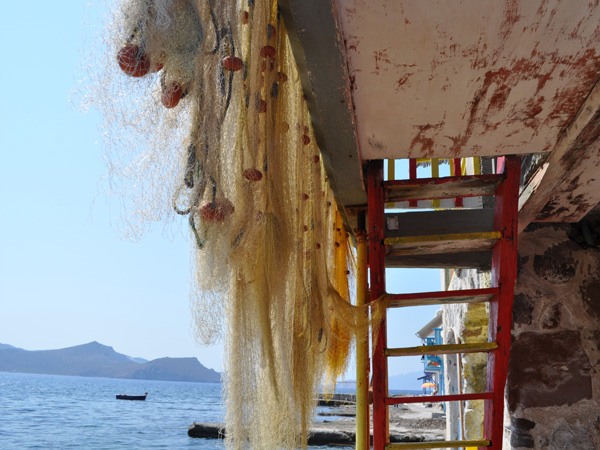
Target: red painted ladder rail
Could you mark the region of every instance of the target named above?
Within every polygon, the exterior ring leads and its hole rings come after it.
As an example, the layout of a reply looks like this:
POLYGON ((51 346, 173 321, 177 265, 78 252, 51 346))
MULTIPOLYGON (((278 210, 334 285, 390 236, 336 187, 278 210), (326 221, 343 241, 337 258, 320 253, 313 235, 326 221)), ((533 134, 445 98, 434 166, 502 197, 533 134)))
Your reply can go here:
POLYGON ((376 334, 372 336, 373 386, 373 450, 476 447, 498 450, 502 448, 504 395, 510 346, 513 296, 516 277, 517 247, 518 196, 520 175, 520 158, 508 157, 499 163, 499 175, 466 176, 431 179, 383 181, 383 162, 379 160, 370 161, 367 170, 370 285, 371 298, 378 298, 385 294, 385 269, 386 253, 409 254, 416 252, 430 252, 433 258, 436 253, 449 252, 491 250, 492 288, 463 291, 449 291, 393 295, 388 307, 397 307, 466 302, 490 302, 488 342, 479 344, 462 344, 394 349, 387 348, 387 318, 384 318, 376 334), (437 354, 448 353, 488 352, 486 393, 419 397, 418 401, 484 400, 484 437, 480 440, 444 441, 412 443, 390 443, 388 405, 415 402, 414 398, 390 397, 388 393, 387 358, 409 354, 422 354, 433 351, 437 354), (386 201, 446 198, 485 195, 495 197, 493 232, 489 232, 427 236, 406 236, 385 239, 384 205, 386 201))

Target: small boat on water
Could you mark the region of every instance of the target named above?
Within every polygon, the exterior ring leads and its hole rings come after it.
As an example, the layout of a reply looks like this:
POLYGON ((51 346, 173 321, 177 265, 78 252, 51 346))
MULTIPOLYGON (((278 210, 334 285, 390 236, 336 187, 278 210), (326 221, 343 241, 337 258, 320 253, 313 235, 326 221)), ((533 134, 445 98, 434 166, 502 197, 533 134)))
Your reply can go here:
POLYGON ((146 398, 148 394, 147 392, 143 395, 135 396, 131 395, 119 394, 116 395, 116 399, 121 400, 135 400, 144 401, 146 398))

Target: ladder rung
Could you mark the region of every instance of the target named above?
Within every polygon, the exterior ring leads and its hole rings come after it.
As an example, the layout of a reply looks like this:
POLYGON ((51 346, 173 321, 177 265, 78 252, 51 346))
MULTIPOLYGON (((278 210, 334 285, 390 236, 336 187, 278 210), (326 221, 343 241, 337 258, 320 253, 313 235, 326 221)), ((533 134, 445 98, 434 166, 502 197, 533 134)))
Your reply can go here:
POLYGON ((398 443, 390 443, 386 444, 385 449, 388 450, 422 449, 447 448, 485 447, 491 447, 491 441, 483 439, 481 440, 466 440, 444 441, 433 441, 398 443))
POLYGON ((469 251, 484 251, 492 249, 494 242, 502 237, 502 232, 497 231, 485 232, 418 236, 408 236, 389 238, 384 239, 384 243, 387 247, 387 255, 430 254, 443 253, 453 253, 469 251))
POLYGON ((476 268, 482 270, 491 270, 491 251, 484 251, 480 252, 473 251, 467 252, 438 254, 433 257, 429 254, 421 255, 417 254, 397 256, 395 255, 386 255, 385 262, 386 268, 449 268, 453 269, 460 268, 476 268))
POLYGON ((481 343, 450 344, 438 345, 426 345, 414 347, 398 348, 385 348, 384 353, 388 357, 405 356, 432 355, 466 353, 487 352, 497 350, 499 345, 495 342, 485 342, 481 343))
POLYGON ((436 402, 457 401, 462 401, 481 400, 492 399, 494 394, 490 392, 484 393, 470 393, 466 394, 444 395, 417 396, 407 397, 385 397, 385 405, 390 405, 414 403, 436 402))
POLYGON ((392 299, 389 305, 390 308, 404 307, 409 306, 438 305, 443 304, 466 303, 475 303, 491 301, 494 296, 500 294, 500 288, 494 288, 449 291, 429 292, 407 294, 397 294, 391 295, 392 299))
POLYGON ((504 180, 504 175, 474 175, 470 176, 431 178, 408 180, 394 180, 383 182, 385 193, 385 202, 392 202, 410 200, 422 200, 464 197, 489 196, 494 194, 498 185, 504 180))
POLYGON ((385 238, 390 238, 400 236, 429 235, 481 232, 494 230, 494 214, 495 210, 492 207, 483 209, 464 209, 409 212, 385 213, 385 238))

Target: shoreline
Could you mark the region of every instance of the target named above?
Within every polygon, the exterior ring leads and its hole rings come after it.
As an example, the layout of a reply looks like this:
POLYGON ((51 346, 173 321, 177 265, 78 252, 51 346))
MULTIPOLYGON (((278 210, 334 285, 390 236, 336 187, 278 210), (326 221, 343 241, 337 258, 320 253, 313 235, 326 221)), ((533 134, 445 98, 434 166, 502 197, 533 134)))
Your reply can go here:
MULTIPOLYGON (((437 404, 425 403, 416 403, 389 407, 390 423, 390 442, 421 442, 435 440, 443 440, 445 433, 445 414, 437 404)), ((355 405, 343 405, 345 406, 321 407, 310 429, 308 445, 345 445, 350 446, 355 444, 355 418, 356 412, 355 405)), ((195 422, 188 428, 188 436, 196 438, 223 439, 226 432, 225 425, 221 423, 211 423, 195 422)))

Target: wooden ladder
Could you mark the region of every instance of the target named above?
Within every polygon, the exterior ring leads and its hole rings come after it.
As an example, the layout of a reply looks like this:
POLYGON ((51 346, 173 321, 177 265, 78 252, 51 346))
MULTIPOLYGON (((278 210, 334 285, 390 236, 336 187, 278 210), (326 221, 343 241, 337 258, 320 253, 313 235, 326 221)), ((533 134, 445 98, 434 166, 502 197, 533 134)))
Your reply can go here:
POLYGON ((490 267, 492 272, 492 288, 391 295, 387 308, 458 303, 490 302, 488 342, 477 344, 462 344, 422 346, 407 348, 388 348, 386 317, 372 339, 373 377, 373 450, 420 449, 473 447, 501 450, 502 446, 504 396, 511 336, 512 310, 517 261, 517 241, 518 199, 520 176, 520 159, 516 157, 499 158, 497 175, 481 175, 409 180, 383 181, 383 160, 370 161, 367 169, 370 288, 371 300, 377 299, 385 294, 385 267, 469 267, 490 267), (487 352, 487 373, 486 392, 465 394, 410 397, 390 397, 388 391, 388 377, 387 358, 411 355, 487 352), (484 437, 478 440, 443 441, 407 443, 390 443, 388 406, 405 403, 461 401, 484 400, 484 437), (384 208, 385 202, 468 197, 473 196, 494 196, 495 203, 494 209, 437 211, 385 215, 384 208), (413 261, 408 264, 402 260, 413 261), (488 257, 488 263, 482 263, 488 257))

